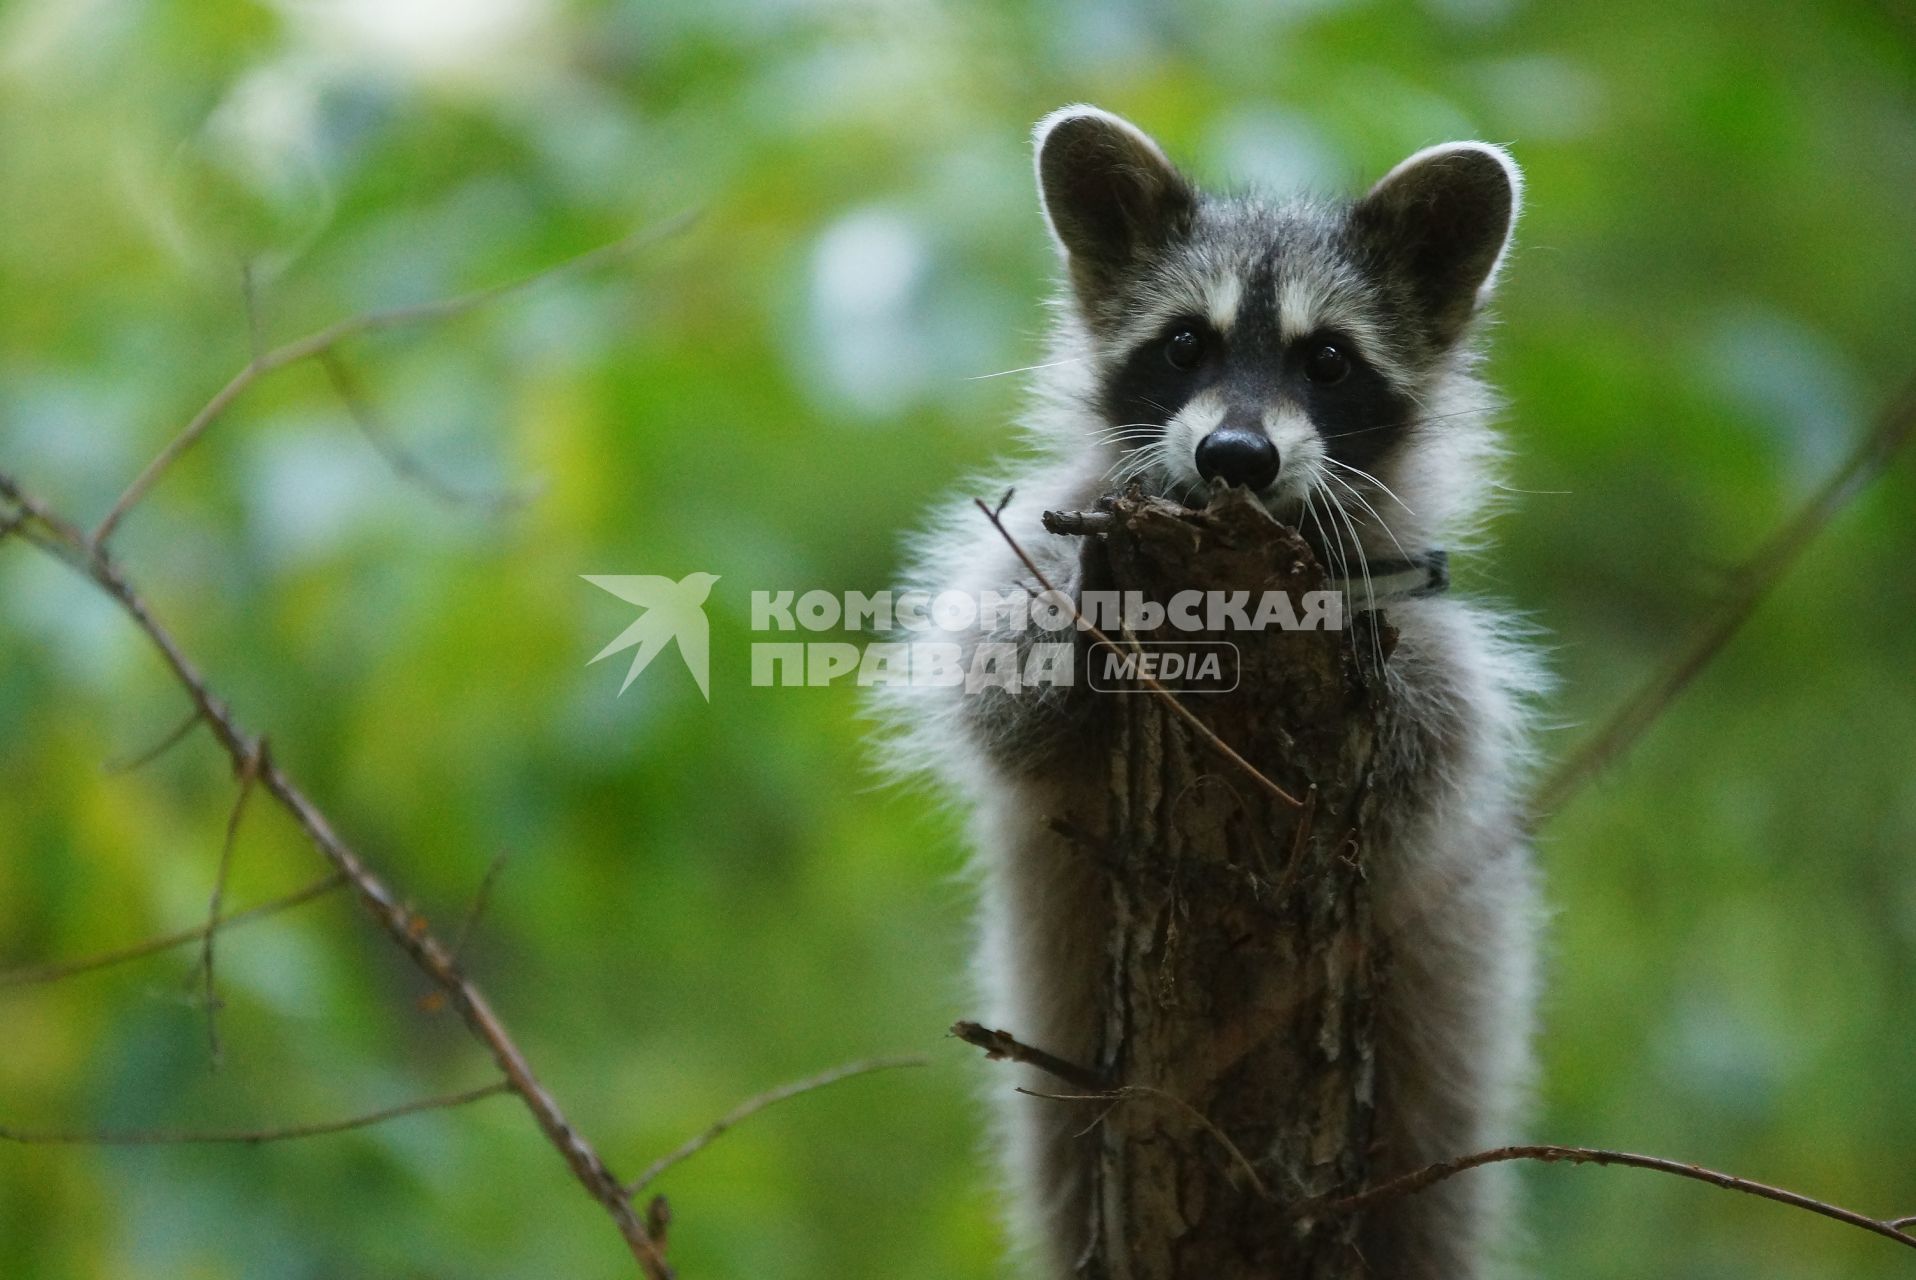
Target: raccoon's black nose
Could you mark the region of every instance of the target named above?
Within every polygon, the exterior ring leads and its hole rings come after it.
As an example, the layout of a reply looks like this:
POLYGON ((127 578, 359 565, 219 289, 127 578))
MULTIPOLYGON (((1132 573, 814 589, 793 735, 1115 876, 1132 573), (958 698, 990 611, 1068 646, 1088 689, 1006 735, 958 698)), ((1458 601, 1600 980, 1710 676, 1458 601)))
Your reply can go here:
POLYGON ((1207 480, 1222 478, 1227 484, 1244 486, 1254 491, 1263 490, 1279 473, 1280 459, 1276 446, 1262 431, 1240 427, 1225 426, 1213 431, 1201 440, 1195 449, 1195 461, 1201 476, 1207 480))

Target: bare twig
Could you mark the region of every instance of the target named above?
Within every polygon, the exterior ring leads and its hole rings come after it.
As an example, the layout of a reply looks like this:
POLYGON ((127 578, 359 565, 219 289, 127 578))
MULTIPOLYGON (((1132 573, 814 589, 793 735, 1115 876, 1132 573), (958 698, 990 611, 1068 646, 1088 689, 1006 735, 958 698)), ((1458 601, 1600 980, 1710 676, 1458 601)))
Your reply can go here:
MULTIPOLYGON (((1115 1103, 1136 1099, 1151 1099, 1171 1104, 1217 1141, 1235 1165, 1246 1177, 1256 1195, 1267 1202, 1274 1202, 1275 1198, 1240 1147, 1211 1119, 1187 1101, 1164 1089, 1146 1085, 1126 1085, 1109 1090, 1083 1094, 1067 1094, 1044 1092, 1020 1087, 1015 1091, 1030 1097, 1060 1101, 1103 1101, 1115 1103)), ((1110 1113, 1108 1107, 1101 1117, 1110 1113)))
MULTIPOLYGON (((1295 807, 1303 803, 1278 785, 1226 743, 1172 693, 1147 672, 1139 671, 1136 677, 1148 690, 1160 699, 1216 752, 1232 763, 1272 796, 1295 807)), ((1001 512, 1011 496, 1008 492, 1005 500, 995 509, 978 498, 973 501, 1044 590, 1067 603, 1077 626, 1114 653, 1122 653, 1118 645, 1084 616, 1075 600, 1057 590, 1002 522, 1001 512)))
POLYGON ((668 1199, 662 1193, 652 1196, 646 1207, 645 1222, 648 1232, 661 1249, 665 1248, 672 1219, 672 1215, 668 1199))
POLYGON ((1412 1194, 1471 1169, 1506 1161, 1616 1165, 1660 1172, 1775 1201, 1878 1234, 1907 1247, 1916 1248, 1916 1237, 1899 1230, 1899 1225, 1916 1219, 1882 1220, 1788 1190, 1674 1160, 1605 1149, 1544 1145, 1526 1145, 1498 1148, 1426 1166, 1355 1194, 1339 1197, 1319 1197, 1292 1205, 1291 1215, 1341 1214, 1360 1210, 1387 1199, 1412 1194))
POLYGON ((211 928, 224 931, 290 910, 343 887, 347 882, 343 875, 334 872, 286 895, 224 917, 215 924, 209 922, 152 938, 123 948, 80 960, 22 968, 0 973, 0 989, 46 984, 142 959, 203 938, 211 928))
POLYGON ((77 539, 83 541, 85 536, 75 525, 65 520, 40 501, 20 488, 10 476, 0 471, 0 498, 13 505, 16 511, 8 518, 6 528, 43 549, 52 550, 45 538, 36 535, 35 525, 43 527, 60 543, 69 543, 77 539))
POLYGON ((364 334, 447 319, 534 286, 570 275, 580 274, 619 259, 688 227, 695 215, 688 213, 639 230, 551 267, 508 282, 445 299, 352 316, 296 340, 255 355, 175 435, 128 486, 90 536, 93 543, 103 545, 124 518, 171 467, 243 393, 267 374, 328 351, 348 339, 364 334))
POLYGON ((1014 1061, 1035 1067, 1061 1080, 1087 1090, 1108 1092, 1108 1082, 1094 1070, 1068 1061, 1041 1049, 1025 1044, 1006 1031, 989 1029, 974 1021, 962 1020, 950 1027, 950 1034, 984 1051, 989 1059, 1014 1061))
POLYGON ((261 313, 257 274, 254 261, 250 259, 242 259, 240 266, 242 297, 248 330, 250 358, 257 360, 265 353, 265 332, 261 313))
MULTIPOLYGON (((482 877, 474 898, 462 920, 451 945, 452 962, 463 972, 468 962, 468 947, 488 906, 495 883, 509 856, 508 850, 500 850, 490 861, 482 877)), ((442 1011, 446 1004, 446 995, 442 988, 434 988, 419 999, 418 1006, 423 1013, 433 1014, 442 1011)))
POLYGON ((1587 782, 1632 748, 1742 627, 1815 538, 1875 476, 1882 472, 1916 432, 1916 383, 1895 398, 1839 468, 1790 520, 1779 528, 1733 573, 1728 593, 1666 665, 1615 710, 1581 748, 1562 763, 1540 789, 1532 810, 1532 823, 1537 826, 1562 810, 1587 782))
MULTIPOLYGON (((649 1280, 668 1280, 673 1273, 621 1190, 620 1183, 592 1146, 575 1128, 539 1080, 527 1058, 481 991, 462 975, 450 952, 429 927, 333 828, 330 821, 279 766, 269 759, 262 763, 257 781, 295 820, 323 857, 350 883, 363 906, 386 935, 445 994, 472 1033, 485 1046, 546 1137, 584 1188, 604 1207, 649 1280)), ((118 604, 150 642, 191 699, 237 770, 245 766, 253 741, 118 567, 103 542, 91 538, 23 491, 12 478, 0 472, 0 496, 34 517, 21 531, 33 543, 85 575, 118 604)))
POLYGON ((152 746, 129 758, 107 761, 103 770, 110 775, 124 774, 136 771, 158 759, 187 737, 200 722, 199 711, 195 708, 161 739, 152 746))
POLYGON ((512 1087, 509 1081, 501 1080, 473 1090, 418 1100, 342 1120, 275 1128, 235 1131, 117 1131, 31 1132, 0 1126, 0 1141, 26 1145, 130 1146, 227 1144, 234 1145, 255 1145, 329 1135, 368 1127, 408 1115, 462 1106, 511 1091, 512 1087))
POLYGON ((219 998, 215 978, 215 944, 221 920, 224 895, 244 811, 266 759, 267 745, 262 739, 255 742, 238 771, 239 781, 238 791, 227 820, 214 884, 210 897, 206 924, 202 932, 200 964, 209 1041, 210 1063, 216 1069, 222 1064, 223 1052, 218 1027, 219 998))
POLYGON ((477 889, 472 904, 462 922, 452 945, 452 954, 455 963, 463 966, 469 944, 487 908, 496 882, 509 856, 509 851, 501 850, 491 859, 477 889))
MULTIPOLYGON (((828 1086, 841 1081, 886 1070, 927 1065, 928 1059, 918 1055, 904 1055, 848 1063, 807 1078, 786 1084, 745 1101, 673 1151, 653 1162, 622 1192, 628 1199, 637 1197, 669 1169, 698 1153, 736 1125, 772 1105, 828 1086)), ((653 1206, 657 1206, 663 1197, 654 1197, 653 1206)))
POLYGON ((488 509, 498 515, 524 505, 528 495, 511 491, 494 492, 470 491, 447 482, 400 444, 385 427, 336 350, 326 349, 316 354, 336 393, 359 429, 399 479, 414 485, 445 506, 474 506, 488 509))
MULTIPOLYGON (((1315 1197, 1292 1204, 1286 1211, 1293 1217, 1340 1214, 1366 1209, 1378 1202, 1417 1192, 1471 1169, 1506 1161, 1616 1165, 1667 1173, 1767 1199, 1824 1216, 1916 1248, 1916 1238, 1901 1229, 1916 1218, 1879 1219, 1795 1192, 1675 1160, 1603 1149, 1548 1145, 1522 1145, 1484 1151, 1427 1166, 1351 1195, 1315 1197)), ((1262 1199, 1275 1200, 1244 1153, 1216 1124, 1184 1100, 1148 1084, 1104 1088, 1091 1073, 1023 1044, 1006 1032, 987 1030, 976 1023, 962 1022, 951 1028, 954 1035, 986 1050, 988 1058, 1022 1061, 1092 1090, 1084 1094, 1057 1094, 1019 1089, 1030 1096, 1067 1101, 1117 1101, 1145 1095, 1174 1104, 1219 1141, 1262 1199)))
POLYGON ((950 1029, 953 1035, 985 1051, 987 1059, 1018 1061, 1091 1091, 1079 1094, 1054 1093, 1019 1087, 1016 1091, 1027 1096, 1060 1101, 1099 1101, 1115 1103, 1138 1098, 1165 1101, 1188 1116, 1198 1126, 1213 1136, 1248 1178, 1259 1198, 1269 1201, 1274 1199, 1249 1159, 1236 1144, 1212 1120, 1187 1101, 1166 1090, 1154 1086, 1134 1084, 1111 1087, 1097 1073, 1022 1042, 1007 1031, 989 1029, 975 1022, 961 1020, 950 1029))
POLYGON ((1054 534, 1070 536, 1082 536, 1108 533, 1116 527, 1116 518, 1112 513, 1105 511, 1044 511, 1041 517, 1044 528, 1054 534))
POLYGON ((1295 882, 1301 869, 1313 830, 1318 791, 1317 785, 1313 782, 1306 790, 1303 809, 1299 817, 1286 865, 1272 893, 1273 899, 1282 900, 1295 882))

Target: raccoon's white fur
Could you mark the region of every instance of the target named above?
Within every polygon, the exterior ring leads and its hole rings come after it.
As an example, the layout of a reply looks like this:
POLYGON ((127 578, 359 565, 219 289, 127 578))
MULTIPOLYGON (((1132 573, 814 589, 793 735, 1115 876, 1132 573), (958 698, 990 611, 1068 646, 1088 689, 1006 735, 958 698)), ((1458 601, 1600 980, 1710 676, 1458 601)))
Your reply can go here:
MULTIPOLYGON (((1199 194, 1135 126, 1091 107, 1072 107, 1048 117, 1036 130, 1040 192, 1068 274, 1027 421, 1033 455, 975 494, 1014 490, 1003 521, 1059 589, 1077 590, 1084 540, 1047 534, 1041 512, 1086 509, 1130 479, 1157 493, 1202 502, 1199 443, 1227 429, 1255 464, 1258 432, 1278 448, 1278 473, 1256 492, 1276 517, 1300 529, 1336 576, 1358 583, 1367 560, 1412 558, 1471 541, 1495 486, 1494 399, 1477 378, 1473 338, 1480 309, 1503 262, 1520 197, 1518 171, 1502 150, 1476 142, 1433 148, 1409 158, 1356 203, 1199 194), (1170 381, 1155 355, 1188 349, 1177 328, 1195 328, 1211 373, 1170 381)), ((1382 1175, 1510 1141, 1527 1074, 1537 907, 1520 814, 1528 761, 1528 708, 1542 681, 1505 613, 1452 594, 1385 601, 1400 640, 1383 668, 1389 710, 1376 787, 1385 804, 1369 853, 1378 916, 1393 955, 1378 1061, 1382 1175)), ((1091 1063, 1099 1054, 1104 898, 1089 862, 1048 827, 1057 761, 1081 751, 1070 691, 897 688, 887 693, 892 763, 934 773, 969 805, 983 897, 977 970, 986 1021, 1065 1058, 1091 1063)), ((1067 1277, 1086 1240, 1083 1170, 1071 1140, 1081 1112, 1015 1094, 994 1074, 1010 1212, 1042 1275, 1067 1277)), ((1507 1227, 1497 1171, 1483 1169, 1376 1211, 1364 1247, 1374 1274, 1397 1280, 1474 1280, 1507 1227)), ((1005 542, 968 501, 955 504, 917 541, 912 587, 971 594, 1038 588, 1005 542)), ((1032 638, 972 630, 949 636, 964 646, 1032 638)))

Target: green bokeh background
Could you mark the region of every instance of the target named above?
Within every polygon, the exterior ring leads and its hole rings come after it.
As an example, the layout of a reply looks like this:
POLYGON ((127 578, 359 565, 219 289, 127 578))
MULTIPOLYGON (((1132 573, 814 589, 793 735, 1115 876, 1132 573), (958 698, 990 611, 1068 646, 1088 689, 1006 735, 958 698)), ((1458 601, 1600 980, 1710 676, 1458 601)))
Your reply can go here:
MULTIPOLYGON (((510 854, 471 961, 556 1093, 618 1169, 631 1173, 746 1095, 852 1057, 921 1049, 932 1067, 854 1081, 764 1114, 670 1176, 673 1257, 686 1277, 985 1277, 1003 1268, 973 1099, 990 1074, 942 1032, 963 1013, 968 900, 956 819, 927 798, 878 785, 851 689, 752 689, 747 679, 751 588, 883 586, 903 530, 1011 441, 1021 379, 977 377, 1035 361, 1051 262, 1028 183, 1027 127, 1057 104, 1088 99, 1140 120, 1203 177, 1348 190, 1426 143, 1475 135, 1510 144, 1529 174, 1529 203, 1489 366, 1510 397, 1513 503, 1492 558, 1459 566, 1465 586, 1510 598, 1547 630, 1563 685, 1547 742, 1558 755, 1677 643, 1743 557, 1830 469, 1916 362, 1916 25, 1898 5, 1443 0, 1422 5, 696 3, 8 0, 0 26, 0 467, 89 520, 248 356, 239 264, 253 262, 267 337, 513 277, 694 206, 697 226, 619 267, 558 282, 449 324, 354 341, 345 353, 391 432, 454 484, 536 492, 512 518, 438 503, 388 470, 312 365, 277 374, 237 405, 123 529, 124 559, 217 685, 374 862, 450 929, 496 853, 510 854), (666 663, 615 697, 622 664, 585 662, 631 615, 581 573, 718 573, 711 702, 666 663)), ((1551 825, 1540 846, 1553 906, 1538 1137, 1677 1155, 1883 1213, 1916 1213, 1916 688, 1916 477, 1906 459, 1855 502, 1642 748, 1551 825)), ((0 1148, 0 1278, 626 1276, 621 1244, 511 1101, 265 1149, 0 1148)), ((43 1128, 241 1126, 330 1118, 488 1079, 484 1058, 347 900, 233 932, 221 946, 226 1065, 211 1071, 188 950, 52 987, 0 990, 0 1123, 43 1128)), ((183 702, 127 624, 81 582, 17 544, 0 548, 0 967, 83 956, 200 918, 234 782, 204 735, 132 776, 100 768, 166 731, 183 702)), ((1535 1245, 1552 1277, 1891 1277, 1910 1265, 1888 1242, 1755 1200, 1632 1171, 1526 1170, 1535 1245)), ((258 902, 321 870, 282 814, 256 804, 242 831, 230 901, 258 902)))

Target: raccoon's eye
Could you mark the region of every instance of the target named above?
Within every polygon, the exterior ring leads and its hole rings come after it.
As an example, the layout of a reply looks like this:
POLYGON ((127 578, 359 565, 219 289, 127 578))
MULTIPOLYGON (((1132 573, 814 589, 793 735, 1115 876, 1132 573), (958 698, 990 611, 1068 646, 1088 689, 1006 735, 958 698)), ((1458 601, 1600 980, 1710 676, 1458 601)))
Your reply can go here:
POLYGON ((1329 343, 1323 343, 1316 346, 1307 357, 1305 365, 1305 375, 1311 382, 1321 385, 1331 385, 1342 381, 1351 371, 1351 359, 1337 346, 1329 343))
POLYGON ((1204 356, 1206 344, 1203 337, 1195 327, 1185 324, 1173 331, 1165 340, 1164 349, 1168 363, 1176 370, 1188 372, 1195 368, 1204 356))
POLYGON ((1329 387, 1351 375, 1351 358, 1329 343, 1318 343, 1305 359, 1305 376, 1321 387, 1329 387))

